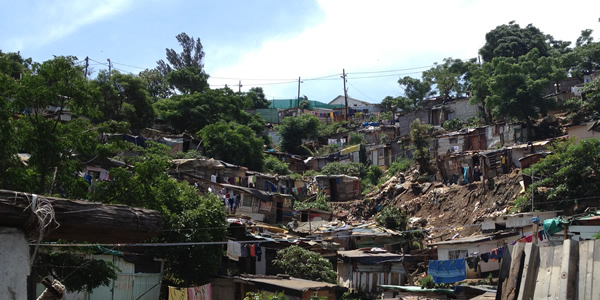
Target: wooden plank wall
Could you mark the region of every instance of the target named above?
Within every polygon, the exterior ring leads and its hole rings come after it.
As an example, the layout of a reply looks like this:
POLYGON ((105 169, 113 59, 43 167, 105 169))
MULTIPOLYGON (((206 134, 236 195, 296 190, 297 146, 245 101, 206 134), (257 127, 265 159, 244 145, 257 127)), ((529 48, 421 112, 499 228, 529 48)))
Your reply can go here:
POLYGON ((600 299, 600 240, 589 240, 580 242, 573 240, 564 240, 562 244, 554 246, 542 247, 529 243, 518 243, 510 250, 510 267, 508 271, 501 270, 500 280, 501 284, 499 299, 507 300, 520 299, 600 299))

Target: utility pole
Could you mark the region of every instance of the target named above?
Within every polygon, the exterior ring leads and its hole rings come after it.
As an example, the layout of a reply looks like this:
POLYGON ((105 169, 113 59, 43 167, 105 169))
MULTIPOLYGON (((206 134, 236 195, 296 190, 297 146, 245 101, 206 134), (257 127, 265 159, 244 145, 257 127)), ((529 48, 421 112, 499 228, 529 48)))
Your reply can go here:
POLYGON ((532 172, 531 177, 531 197, 532 195, 531 203, 532 209, 531 207, 531 212, 534 212, 534 186, 533 188, 534 180, 534 170, 532 166, 531 169, 532 172))
POLYGON ((109 73, 111 72, 111 63, 110 59, 107 59, 108 63, 109 73))
POLYGON ((84 73, 86 80, 87 78, 88 72, 89 62, 89 58, 90 57, 86 56, 85 61, 86 62, 85 69, 85 75, 84 73))
POLYGON ((345 107, 345 116, 347 122, 348 120, 348 100, 346 84, 346 78, 347 74, 345 73, 345 69, 343 69, 343 75, 342 75, 344 86, 345 107))
POLYGON ((238 92, 242 93, 241 92, 241 86, 242 88, 241 80, 239 80, 238 87, 238 92))
POLYGON ((298 103, 297 101, 297 107, 299 107, 300 97, 300 91, 301 77, 299 77, 298 80, 298 99, 297 97, 298 101, 297 99, 298 103))

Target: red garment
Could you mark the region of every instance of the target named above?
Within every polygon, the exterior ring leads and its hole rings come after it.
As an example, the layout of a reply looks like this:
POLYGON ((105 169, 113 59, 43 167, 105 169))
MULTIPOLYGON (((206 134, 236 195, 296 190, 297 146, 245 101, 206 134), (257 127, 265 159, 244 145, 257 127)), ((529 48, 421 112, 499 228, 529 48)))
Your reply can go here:
POLYGON ((531 235, 527 236, 526 235, 525 239, 527 243, 528 243, 532 242, 533 236, 531 235))
POLYGON ((250 252, 250 256, 253 257, 255 257, 256 256, 255 251, 255 246, 253 245, 249 245, 250 252))

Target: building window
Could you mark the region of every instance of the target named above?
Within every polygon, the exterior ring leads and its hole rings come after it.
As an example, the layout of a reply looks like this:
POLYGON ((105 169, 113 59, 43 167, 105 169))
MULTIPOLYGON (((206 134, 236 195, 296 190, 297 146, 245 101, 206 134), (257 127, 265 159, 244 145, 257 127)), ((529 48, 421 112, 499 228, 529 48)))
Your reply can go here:
POLYGON ((449 258, 449 259, 453 259, 466 258, 468 253, 468 251, 466 250, 449 250, 448 254, 449 258))
POLYGON ((457 138, 449 138, 449 143, 452 144, 457 144, 458 140, 457 142, 457 138))

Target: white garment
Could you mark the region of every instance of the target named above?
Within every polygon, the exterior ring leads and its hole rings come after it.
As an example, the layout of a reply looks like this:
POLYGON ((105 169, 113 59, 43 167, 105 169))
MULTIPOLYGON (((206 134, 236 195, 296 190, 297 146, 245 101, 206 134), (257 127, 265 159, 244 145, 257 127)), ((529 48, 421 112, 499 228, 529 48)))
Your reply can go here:
POLYGON ((217 181, 217 176, 215 175, 211 175, 211 182, 216 183, 217 181))
POLYGON ((235 261, 239 261, 239 256, 240 258, 242 254, 241 251, 241 244, 237 242, 232 241, 228 241, 227 246, 227 255, 230 259, 235 261))

